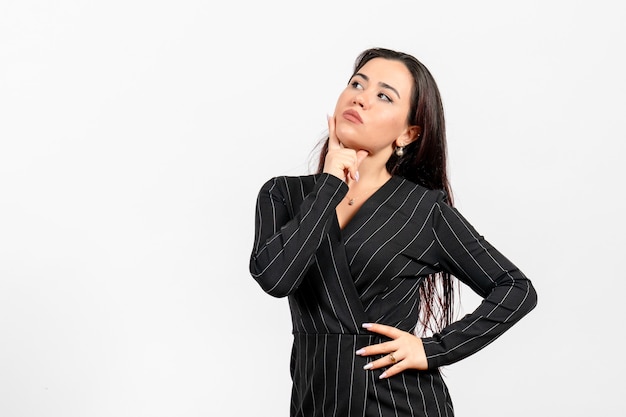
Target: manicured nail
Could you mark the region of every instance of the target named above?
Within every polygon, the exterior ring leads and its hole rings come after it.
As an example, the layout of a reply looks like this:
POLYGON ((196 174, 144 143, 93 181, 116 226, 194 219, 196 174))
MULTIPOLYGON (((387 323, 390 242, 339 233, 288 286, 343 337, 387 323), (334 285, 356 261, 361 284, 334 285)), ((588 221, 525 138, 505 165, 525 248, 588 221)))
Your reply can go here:
POLYGON ((355 178, 355 179, 358 183, 359 179, 360 175, 359 176, 359 171, 356 171, 355 178))
POLYGON ((387 376, 386 372, 383 372, 379 377, 379 379, 383 379, 387 377, 387 376))
POLYGON ((363 366, 364 371, 365 370, 368 370, 372 368, 373 364, 371 362, 363 366))
POLYGON ((361 354, 365 353, 365 349, 363 348, 360 349, 355 352, 357 356, 358 355, 363 355, 361 354))
POLYGON ((362 326, 364 328, 371 328, 372 326, 372 324, 370 323, 363 323, 362 326))

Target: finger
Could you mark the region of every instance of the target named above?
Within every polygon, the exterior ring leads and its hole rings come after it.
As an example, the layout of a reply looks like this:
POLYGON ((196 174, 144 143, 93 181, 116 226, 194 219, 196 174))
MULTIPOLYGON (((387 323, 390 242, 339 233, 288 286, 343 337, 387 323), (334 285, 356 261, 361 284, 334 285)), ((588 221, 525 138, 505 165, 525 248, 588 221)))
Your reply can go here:
POLYGON ((379 379, 383 379, 388 378, 400 373, 406 369, 406 368, 401 365, 401 364, 397 364, 385 370, 379 377, 379 379))
POLYGON ((365 150, 361 150, 357 151, 357 169, 363 161, 369 154, 369 152, 365 150))
POLYGON ((351 176, 353 180, 358 181, 359 179, 359 173, 358 169, 363 160, 369 155, 369 152, 365 150, 360 150, 356 152, 356 160, 354 165, 349 171, 351 176))
POLYGON ((399 352, 392 352, 382 357, 368 363, 362 368, 365 370, 373 370, 382 368, 386 368, 386 376, 390 376, 394 374, 398 373, 405 369, 405 365, 401 364, 403 358, 399 357, 399 352))
POLYGON ((334 116, 328 115, 327 119, 328 123, 329 135, 329 139, 328 146, 329 150, 334 150, 342 148, 341 144, 338 139, 335 132, 335 120, 334 116))
POLYGON ((361 348, 355 352, 357 355, 364 356, 368 356, 386 354, 394 351, 398 349, 397 343, 393 343, 396 341, 388 341, 386 342, 382 342, 377 344, 366 346, 361 348))
POLYGON ((370 331, 386 336, 390 338, 395 339, 401 336, 405 332, 392 326, 389 326, 377 323, 365 323, 361 326, 369 331, 370 331))

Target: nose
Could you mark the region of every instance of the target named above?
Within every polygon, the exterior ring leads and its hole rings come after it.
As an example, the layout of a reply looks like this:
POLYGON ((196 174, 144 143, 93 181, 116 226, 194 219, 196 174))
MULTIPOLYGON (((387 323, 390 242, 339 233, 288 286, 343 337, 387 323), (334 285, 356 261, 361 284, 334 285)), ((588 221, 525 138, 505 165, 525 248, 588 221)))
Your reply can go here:
POLYGON ((358 105, 362 108, 366 108, 367 106, 367 100, 363 92, 361 92, 357 94, 356 93, 353 99, 353 104, 357 104, 358 105))

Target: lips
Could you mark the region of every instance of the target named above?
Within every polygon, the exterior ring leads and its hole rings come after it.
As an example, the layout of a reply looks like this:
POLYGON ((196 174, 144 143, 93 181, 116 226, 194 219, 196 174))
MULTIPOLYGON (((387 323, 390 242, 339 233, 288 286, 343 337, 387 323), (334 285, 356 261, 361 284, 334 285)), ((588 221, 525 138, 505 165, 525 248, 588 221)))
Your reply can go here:
POLYGON ((363 123, 362 119, 358 113, 354 110, 349 109, 351 110, 347 110, 342 114, 345 119, 352 122, 356 123, 361 124, 363 123))

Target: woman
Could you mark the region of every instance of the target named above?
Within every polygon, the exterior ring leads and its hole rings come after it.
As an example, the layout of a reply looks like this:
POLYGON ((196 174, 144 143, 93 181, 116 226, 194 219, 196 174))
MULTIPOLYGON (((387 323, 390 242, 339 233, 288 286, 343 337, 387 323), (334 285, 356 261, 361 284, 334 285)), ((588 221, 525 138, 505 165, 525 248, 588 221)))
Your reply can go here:
POLYGON ((318 174, 295 177, 275 177, 263 185, 257 199, 255 236, 249 271, 265 292, 276 297, 288 297, 292 318, 294 338, 291 361, 292 389, 291 416, 453 416, 453 405, 439 369, 473 354, 493 341, 536 306, 536 293, 531 283, 518 268, 481 237, 453 206, 446 171, 446 148, 444 118, 439 91, 429 71, 411 55, 376 47, 363 52, 356 60, 354 73, 338 100, 333 115, 328 118, 329 134, 321 152, 318 174), (475 311, 454 322, 453 318, 453 276, 484 298, 475 311))

